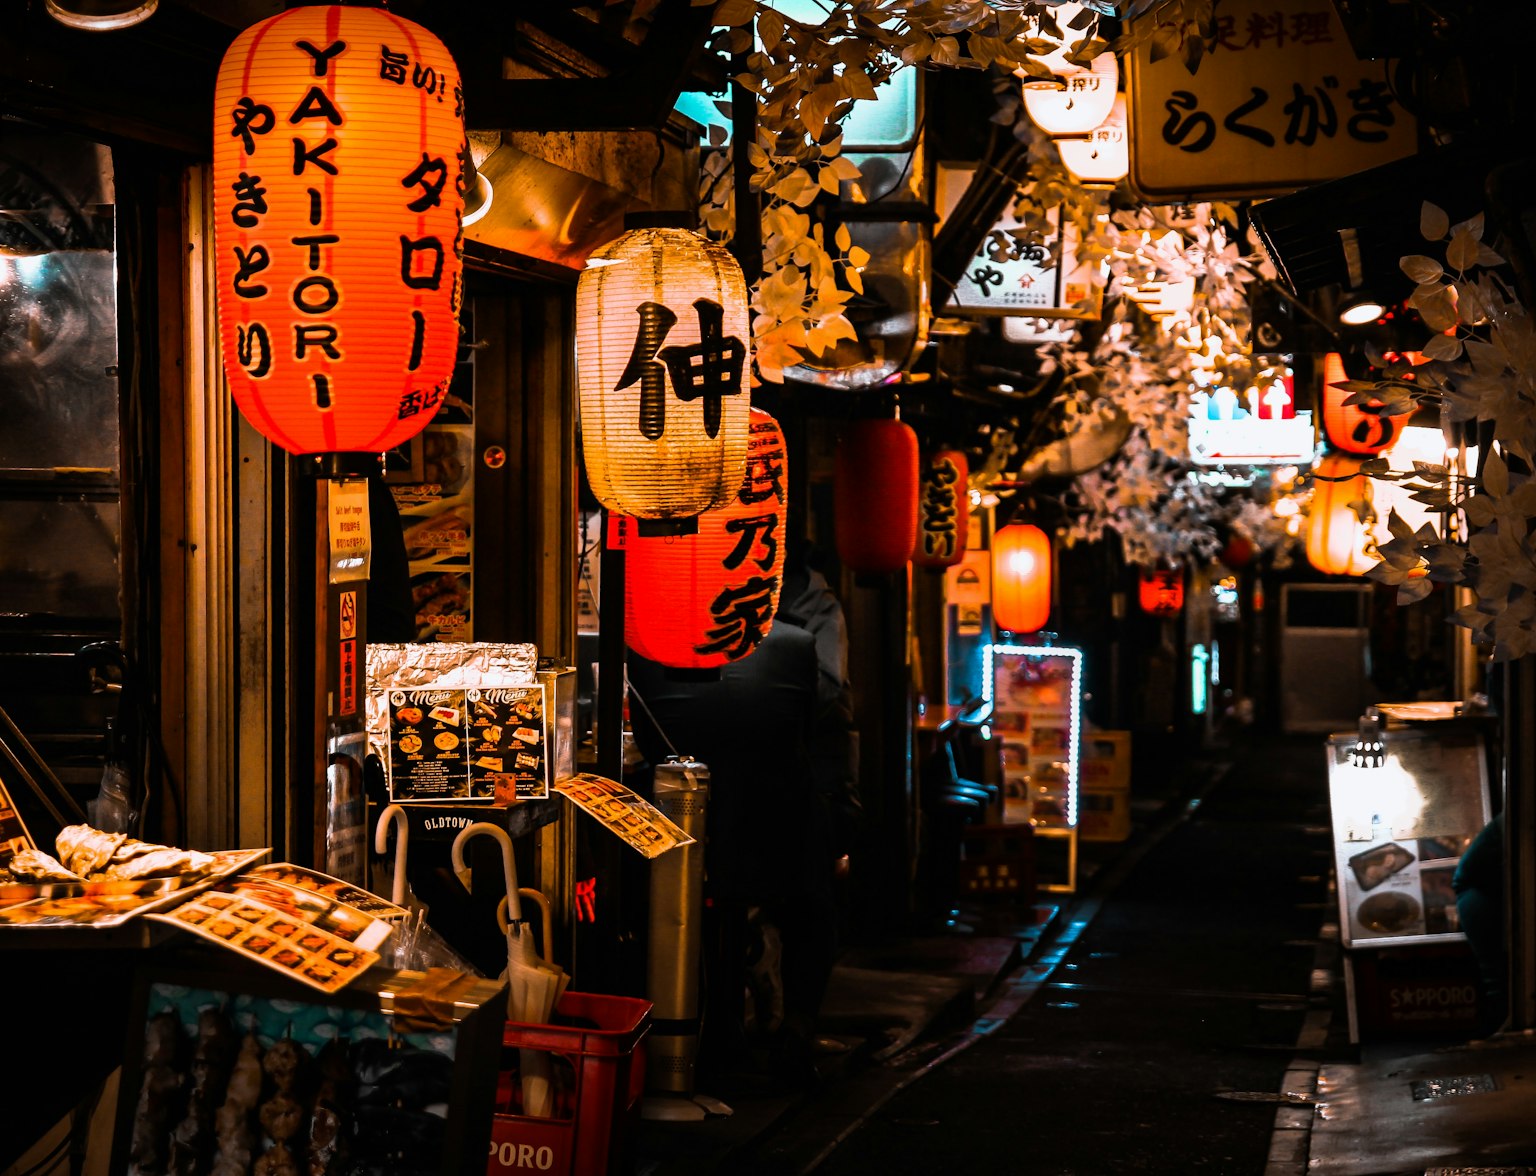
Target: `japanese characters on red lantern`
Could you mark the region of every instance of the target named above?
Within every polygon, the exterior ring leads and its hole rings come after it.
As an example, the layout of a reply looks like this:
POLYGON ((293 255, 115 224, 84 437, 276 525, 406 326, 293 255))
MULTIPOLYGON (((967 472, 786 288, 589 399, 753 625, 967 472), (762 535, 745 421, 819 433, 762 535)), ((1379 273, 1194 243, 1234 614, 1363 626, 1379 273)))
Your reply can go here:
POLYGON ((637 536, 632 528, 626 538, 626 642, 634 652, 669 667, 707 669, 741 659, 754 651, 774 621, 782 579, 787 481, 785 446, 779 425, 768 413, 752 409, 746 460, 736 494, 728 505, 700 514, 697 534, 679 537, 637 536))
POLYGON ((262 434, 291 453, 380 452, 410 439, 428 423, 445 395, 458 348, 457 315, 462 295, 462 97, 457 69, 445 46, 423 28, 377 8, 320 6, 291 9, 244 30, 225 55, 216 86, 213 173, 217 289, 225 371, 239 409, 262 434))
POLYGON ((1144 612, 1153 616, 1167 617, 1177 615, 1183 607, 1185 591, 1183 569, 1153 569, 1140 572, 1139 601, 1144 612))
POLYGON ((959 563, 965 553, 969 514, 968 463, 964 454, 955 450, 941 450, 934 453, 921 469, 918 508, 917 536, 911 558, 915 565, 937 568, 949 567, 959 563))
POLYGON ((837 553, 844 566, 857 574, 875 574, 902 571, 911 557, 918 518, 918 441, 912 428, 899 420, 874 418, 851 421, 836 448, 834 468, 834 536, 837 553))
POLYGON ((1053 571, 1051 541, 1042 529, 1031 524, 1010 524, 997 531, 993 538, 993 620, 998 629, 1014 633, 1031 633, 1044 627, 1050 616, 1053 571))
POLYGON ((748 310, 745 282, 738 263, 723 248, 684 228, 636 228, 595 252, 578 281, 576 314, 577 370, 584 465, 595 497, 611 511, 646 519, 686 518, 730 502, 736 493, 746 449, 749 411, 748 310))

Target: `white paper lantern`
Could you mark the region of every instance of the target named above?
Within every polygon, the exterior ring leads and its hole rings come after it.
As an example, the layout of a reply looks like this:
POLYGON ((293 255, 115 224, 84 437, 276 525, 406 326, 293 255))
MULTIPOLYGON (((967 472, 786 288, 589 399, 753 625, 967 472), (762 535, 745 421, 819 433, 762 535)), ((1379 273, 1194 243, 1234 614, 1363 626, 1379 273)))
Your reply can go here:
POLYGON ((684 519, 728 502, 740 488, 746 458, 749 414, 749 328, 747 295, 741 268, 727 251, 686 228, 636 227, 594 253, 578 282, 576 305, 577 376, 584 464, 594 494, 607 509, 643 519, 684 519))
POLYGON ((1073 70, 1061 78, 1061 88, 1049 89, 1026 84, 1023 89, 1023 101, 1028 114, 1037 127, 1051 135, 1090 135, 1111 116, 1116 99, 1119 76, 1118 61, 1112 52, 1103 52, 1096 57, 1089 70, 1073 70))
POLYGON ((1111 185, 1125 177, 1129 170, 1128 137, 1125 95, 1115 96, 1110 114, 1086 139, 1061 139, 1057 144, 1064 165, 1081 183, 1111 185))

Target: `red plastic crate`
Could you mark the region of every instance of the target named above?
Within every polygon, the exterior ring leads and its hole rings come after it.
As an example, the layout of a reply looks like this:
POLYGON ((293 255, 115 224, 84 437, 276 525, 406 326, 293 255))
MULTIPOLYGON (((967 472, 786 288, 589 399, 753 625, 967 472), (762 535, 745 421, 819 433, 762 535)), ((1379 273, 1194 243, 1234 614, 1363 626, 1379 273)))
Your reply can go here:
POLYGON ((546 1050, 570 1061, 574 1075, 571 1087, 556 1098, 554 1118, 534 1118, 514 1113, 519 1084, 505 1071, 498 1087, 487 1172, 492 1176, 527 1172, 552 1173, 561 1176, 601 1176, 616 1169, 645 1087, 645 1068, 642 1042, 650 1027, 652 1003, 637 998, 566 991, 555 1008, 556 1017, 590 1023, 593 1027, 506 1022, 503 1043, 505 1048, 546 1050))

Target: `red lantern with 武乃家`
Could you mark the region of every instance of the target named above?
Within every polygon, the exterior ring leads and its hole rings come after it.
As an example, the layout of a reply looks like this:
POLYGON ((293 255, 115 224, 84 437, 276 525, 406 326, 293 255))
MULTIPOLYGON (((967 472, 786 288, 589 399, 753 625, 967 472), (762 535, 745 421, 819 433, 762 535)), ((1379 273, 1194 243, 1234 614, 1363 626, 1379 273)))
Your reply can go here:
POLYGON ((777 422, 768 414, 754 408, 750 414, 747 458, 738 490, 730 504, 699 514, 697 534, 677 536, 638 535, 632 525, 626 540, 625 638, 630 650, 665 666, 687 669, 713 669, 751 654, 772 625, 781 587, 785 540, 783 528, 787 498, 787 472, 784 440, 777 422))
POLYGON ((412 438, 432 417, 445 396, 458 351, 457 315, 462 294, 462 99, 457 68, 443 43, 421 27, 381 9, 337 5, 293 8, 245 29, 225 53, 217 78, 212 169, 216 283, 225 372, 239 409, 259 432, 290 453, 381 452, 412 438))
POLYGON ((1160 568, 1156 569, 1143 569, 1139 576, 1139 602, 1142 609, 1147 615, 1166 617, 1177 615, 1182 609, 1185 594, 1183 569, 1160 568))

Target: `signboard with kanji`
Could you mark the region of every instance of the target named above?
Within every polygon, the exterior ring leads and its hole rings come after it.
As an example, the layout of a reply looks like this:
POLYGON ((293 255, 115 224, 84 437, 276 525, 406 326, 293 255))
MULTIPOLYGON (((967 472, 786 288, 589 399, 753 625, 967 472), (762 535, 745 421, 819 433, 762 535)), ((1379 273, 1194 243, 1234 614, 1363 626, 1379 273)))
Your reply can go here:
MULTIPOLYGON (((1009 206, 977 244, 976 251, 949 296, 945 311, 956 313, 986 313, 1051 318, 1096 319, 1101 311, 1102 283, 1095 281, 1094 265, 1077 262, 1077 233, 1070 224, 1062 225, 1054 208, 1049 214, 1053 236, 1050 249, 1042 244, 1017 247, 1011 235, 1023 225, 1009 206)), ((973 166, 939 163, 936 175, 936 206, 942 218, 951 215, 975 172, 973 166)))
POLYGON ((1413 154, 1417 146, 1415 121, 1395 96, 1383 62, 1358 60, 1330 0, 1215 0, 1216 42, 1193 75, 1184 66, 1183 39, 1195 35, 1192 25, 1165 21, 1132 52, 1128 62, 1132 186, 1144 199, 1227 198, 1283 193, 1357 172, 1413 154))

